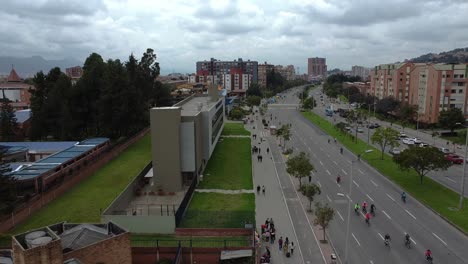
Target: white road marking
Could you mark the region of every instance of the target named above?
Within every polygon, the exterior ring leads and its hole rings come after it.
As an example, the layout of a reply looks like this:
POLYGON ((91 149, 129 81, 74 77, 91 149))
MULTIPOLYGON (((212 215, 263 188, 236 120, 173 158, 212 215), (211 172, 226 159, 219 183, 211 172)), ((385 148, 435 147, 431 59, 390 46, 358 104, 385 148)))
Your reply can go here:
POLYGON ((391 218, 386 212, 382 210, 382 211, 387 217, 388 218, 391 220, 391 218))
POLYGON ((360 247, 361 245, 355 236, 353 232, 352 235, 355 240, 360 247))
POLYGON ((323 166, 322 160, 321 162, 319 159, 319 163, 323 166))
POLYGON ((332 162, 336 165, 337 165, 339 164, 335 161, 332 162))
POLYGON ((441 241, 446 247, 447 245, 448 244, 444 241, 438 236, 434 233, 432 233, 435 237, 441 241))
POLYGON ((347 173, 343 168, 342 171, 346 176, 347 174, 347 173))
POLYGON ((353 183, 359 188, 359 184, 355 181, 353 179, 353 183))
POLYGON ((330 203, 332 201, 330 197, 327 195, 326 195, 328 200, 329 200, 330 203))
POLYGON ((364 172, 362 170, 358 169, 359 172, 364 175, 364 172))
POLYGON ((407 209, 404 210, 412 217, 416 220, 416 217, 410 213, 407 209))
POLYGON ((373 183, 373 185, 377 187, 378 186, 373 180, 369 180, 373 183))
POLYGON ((386 194, 389 198, 395 202, 395 199, 391 196, 388 194, 386 194))
POLYGON ((379 233, 377 234, 383 239, 381 240, 385 240, 383 236, 379 233))
POLYGON ((331 175, 330 171, 328 170, 325 171, 330 175, 331 175))
POLYGON ((375 201, 367 194, 366 195, 371 201, 375 201))
POLYGON ((342 221, 344 221, 344 219, 338 210, 336 210, 337 214, 338 214, 342 221))

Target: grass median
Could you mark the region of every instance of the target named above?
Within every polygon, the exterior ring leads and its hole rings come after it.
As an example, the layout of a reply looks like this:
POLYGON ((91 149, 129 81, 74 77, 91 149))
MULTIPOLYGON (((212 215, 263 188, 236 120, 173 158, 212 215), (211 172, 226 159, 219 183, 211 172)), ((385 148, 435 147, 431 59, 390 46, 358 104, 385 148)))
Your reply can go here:
POLYGON ((244 128, 244 124, 242 123, 225 123, 224 126, 222 133, 222 135, 231 135, 240 136, 238 135, 245 136, 250 136, 251 133, 247 130, 244 128))
POLYGON ((148 163, 151 159, 151 141, 150 134, 148 133, 113 160, 98 170, 92 175, 78 184, 61 196, 33 215, 21 225, 14 229, 12 233, 18 233, 44 226, 64 221, 75 223, 100 222, 100 211, 106 208, 122 191, 128 184, 148 163))
POLYGON ((199 184, 198 188, 205 189, 224 189, 226 190, 253 189, 252 172, 251 146, 250 142, 250 138, 221 138, 218 143, 211 157, 203 174, 203 181, 199 184))
POLYGON ((367 154, 361 157, 385 176, 393 181, 418 200, 431 208, 439 214, 446 218, 465 232, 468 233, 468 211, 466 206, 468 199, 465 198, 464 208, 460 212, 452 209, 457 208, 459 200, 459 194, 450 189, 427 177, 424 178, 423 184, 419 184, 419 177, 415 170, 406 171, 402 171, 389 155, 385 154, 383 160, 381 160, 381 150, 373 147, 368 148, 366 142, 359 139, 357 143, 353 142, 348 133, 344 133, 336 129, 334 125, 316 114, 311 112, 307 112, 302 114, 309 120, 331 136, 338 139, 344 146, 355 154, 362 153, 367 149, 373 149, 373 152, 367 154))

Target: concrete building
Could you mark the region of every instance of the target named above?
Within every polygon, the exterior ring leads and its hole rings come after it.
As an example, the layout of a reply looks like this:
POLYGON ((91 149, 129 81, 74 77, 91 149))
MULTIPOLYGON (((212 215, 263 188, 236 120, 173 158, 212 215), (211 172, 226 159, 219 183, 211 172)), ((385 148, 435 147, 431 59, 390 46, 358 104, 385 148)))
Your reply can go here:
POLYGON ((28 89, 34 89, 34 86, 26 83, 21 79, 14 69, 12 69, 5 82, 0 82, 0 99, 4 96, 11 101, 12 107, 16 110, 20 110, 29 108, 30 104, 30 99, 31 95, 28 89))
POLYGON ((266 63, 268 62, 263 62, 265 63, 263 64, 258 65, 258 83, 260 87, 265 88, 267 87, 267 74, 274 69, 274 65, 270 64, 266 63))
POLYGON ((308 73, 309 79, 320 77, 324 80, 327 76, 327 71, 326 58, 320 58, 317 57, 313 58, 308 58, 308 73))
POLYGON ((407 103, 418 107, 418 112, 417 117, 421 122, 430 123, 436 123, 438 120, 439 112, 453 107, 460 108, 468 119, 467 99, 468 64, 442 64, 420 63, 404 62, 406 63, 386 64, 376 66, 371 72, 370 86, 367 93, 375 96, 380 99, 391 96, 403 103, 407 103))
POLYGON ((152 158, 154 174, 154 185, 155 191, 161 189, 167 192, 176 192, 182 190, 183 184, 200 175, 211 155, 215 147, 224 125, 224 98, 218 97, 218 91, 214 85, 209 88, 209 95, 194 95, 182 101, 171 107, 162 107, 152 108, 150 113, 152 148, 152 158))
POLYGON ((362 66, 352 66, 351 72, 351 76, 360 76, 363 81, 367 81, 369 79, 370 69, 362 66))
POLYGON ((224 74, 230 74, 232 69, 240 69, 242 74, 248 74, 252 75, 252 81, 257 83, 258 79, 258 62, 249 60, 245 61, 241 58, 233 61, 221 61, 211 58, 210 61, 202 61, 196 62, 196 67, 197 75, 203 75, 220 76, 224 74))
POLYGON ((61 223, 48 226, 14 236, 12 237, 13 253, 12 263, 17 264, 28 264, 32 263, 36 264, 93 263, 113 263, 132 264, 132 255, 130 243, 130 233, 121 227, 111 222, 103 224, 77 224, 61 223))

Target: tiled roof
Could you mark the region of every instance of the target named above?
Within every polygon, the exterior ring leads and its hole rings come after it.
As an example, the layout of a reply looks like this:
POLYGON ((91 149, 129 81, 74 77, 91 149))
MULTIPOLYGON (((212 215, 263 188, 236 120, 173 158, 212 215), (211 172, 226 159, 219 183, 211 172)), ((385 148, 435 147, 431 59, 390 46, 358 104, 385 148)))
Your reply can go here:
POLYGON ((20 82, 21 80, 21 79, 14 69, 12 69, 7 79, 8 82, 20 82))

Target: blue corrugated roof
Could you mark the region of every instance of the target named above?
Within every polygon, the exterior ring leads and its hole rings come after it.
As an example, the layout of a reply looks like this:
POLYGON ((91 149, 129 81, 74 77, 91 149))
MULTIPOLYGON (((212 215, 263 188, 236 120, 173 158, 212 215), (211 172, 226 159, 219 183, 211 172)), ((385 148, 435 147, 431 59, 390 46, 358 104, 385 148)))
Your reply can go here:
POLYGON ((26 166, 17 171, 11 173, 19 180, 31 179, 36 177, 51 170, 72 159, 79 156, 84 153, 92 149, 97 146, 110 140, 107 138, 92 138, 79 142, 79 143, 68 148, 38 161, 29 166, 26 166))

